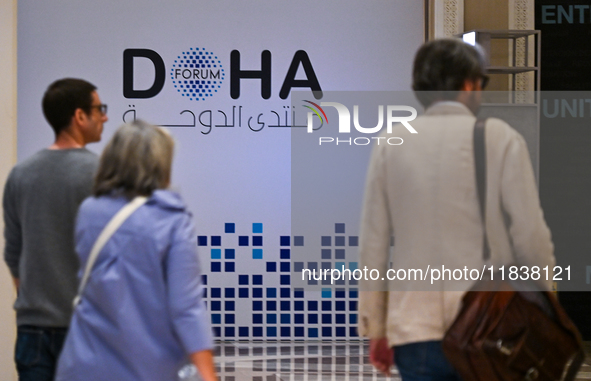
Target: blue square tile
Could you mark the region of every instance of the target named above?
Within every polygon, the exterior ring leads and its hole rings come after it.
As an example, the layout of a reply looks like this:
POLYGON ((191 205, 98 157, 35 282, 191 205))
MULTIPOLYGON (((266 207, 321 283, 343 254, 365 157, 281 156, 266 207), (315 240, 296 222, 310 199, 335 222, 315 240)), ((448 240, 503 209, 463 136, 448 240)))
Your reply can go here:
POLYGON ((294 327, 294 336, 297 337, 304 337, 305 333, 305 331, 304 327, 294 327))
POLYGON ((198 236, 198 246, 207 246, 207 236, 198 236))
POLYGON ((211 262, 211 272, 221 272, 221 262, 211 262))
POLYGON ((295 289, 294 290, 294 298, 303 298, 304 296, 304 289, 302 288, 297 288, 295 289))
POLYGON ((211 236, 211 246, 221 246, 221 236, 211 236))
POLYGON ((290 275, 280 275, 280 284, 283 285, 291 285, 290 278, 291 280, 290 275))
POLYGON ((238 242, 239 246, 248 246, 249 244, 249 237, 247 236, 241 236, 237 237, 239 238, 238 242))
POLYGON ((249 284, 248 279, 248 275, 239 275, 239 285, 247 285, 249 284))
POLYGON ((290 327, 281 327, 280 331, 281 333, 281 337, 290 337, 291 335, 291 331, 290 327))
POLYGON ((331 337, 332 335, 332 327, 322 327, 322 336, 325 337, 331 337))
POLYGON ((219 301, 211 301, 211 311, 221 311, 221 302, 219 301))
POLYGON ((318 328, 308 328, 308 337, 311 338, 317 338, 318 336, 318 328))
POLYGON ((331 237, 329 236, 322 236, 321 239, 321 246, 331 246, 331 237))
POLYGON ((263 335, 263 327, 253 327, 253 337, 262 337, 263 335))
POLYGON ((349 304, 349 310, 352 311, 357 311, 357 301, 350 301, 349 304))
POLYGON ((344 314, 335 314, 335 323, 338 324, 346 324, 346 315, 344 314))
POLYGON ((304 246, 304 237, 302 236, 294 236, 294 246, 304 246))
POLYGON ((253 259, 262 259, 263 257, 263 250, 261 249, 252 249, 252 255, 253 259))
POLYGON ((233 223, 225 223, 225 233, 235 233, 235 224, 233 223))
POLYGON ((344 311, 347 309, 345 308, 346 304, 345 301, 336 301, 335 304, 335 310, 338 311, 344 311))
POLYGON ((343 223, 335 223, 335 234, 344 234, 345 232, 345 224, 343 223))
POLYGON ((277 322, 277 315, 275 314, 267 314, 266 317, 267 317, 266 322, 268 324, 276 324, 277 322))
POLYGON ((330 249, 321 249, 321 259, 331 259, 332 253, 331 254, 332 250, 330 249))
POLYGON ((349 323, 352 324, 357 324, 357 314, 350 314, 349 317, 349 323))
POLYGON ((289 314, 281 314, 280 316, 280 320, 281 324, 290 324, 291 320, 291 315, 289 314))
POLYGON ((263 283, 263 279, 262 275, 252 275, 252 284, 255 285, 262 285, 263 283))
POLYGON ((352 337, 358 337, 358 333, 356 327, 349 327, 349 336, 352 337))
POLYGON ((345 236, 335 236, 335 246, 345 246, 345 236))
POLYGON ((242 298, 249 298, 249 289, 247 288, 239 288, 239 297, 242 298))
MULTIPOLYGON (((331 301, 322 301, 322 311, 332 311, 332 305, 331 301)), ((344 303, 343 301, 342 303, 344 303)))
POLYGON ((294 314, 294 323, 297 324, 305 324, 304 319, 304 314, 294 314))
POLYGON ((280 246, 290 246, 290 236, 280 236, 280 246))
POLYGON ((269 272, 276 272, 276 262, 266 262, 266 271, 269 272))
POLYGON ((336 337, 346 337, 346 327, 336 327, 335 330, 336 337))
POLYGON ((298 273, 303 271, 304 267, 304 263, 302 262, 294 262, 294 272, 298 273))
POLYGON ((211 259, 221 259, 221 249, 213 249, 212 247, 211 252, 211 259))
POLYGON ((235 289, 233 288, 225 288, 225 293, 224 291, 225 298, 234 298, 235 296, 235 289))
POLYGON ((253 308, 252 306, 253 311, 261 311, 263 310, 263 306, 262 301, 253 301, 252 304, 253 308))
POLYGON ((358 246, 358 236, 349 236, 349 246, 355 247, 358 246))
POLYGON ((212 324, 221 324, 221 314, 211 314, 211 320, 212 324))
POLYGON ((253 314, 252 316, 252 320, 253 324, 262 324, 263 322, 263 314, 253 314))
POLYGON ((318 314, 308 314, 308 324, 317 324, 318 322, 318 314))
POLYGON ((332 324, 332 315, 330 314, 322 314, 322 324, 332 324))
POLYGON ((297 311, 303 311, 304 309, 304 302, 302 301, 294 301, 294 310, 297 311))
POLYGON ((277 302, 275 301, 266 301, 266 307, 267 311, 276 311, 277 307, 277 302))
POLYGON ((262 298, 263 296, 263 289, 261 288, 253 288, 252 291, 253 298, 262 298))
POLYGON ((253 223, 252 226, 252 232, 255 234, 262 234, 263 232, 263 224, 261 223, 253 223))
POLYGON ((350 289, 349 294, 349 298, 358 298, 358 290, 356 289, 350 289))
POLYGON ((290 311, 290 301, 280 301, 280 307, 281 311, 290 311))
POLYGON ((323 288, 321 293, 321 297, 324 298, 331 298, 332 296, 332 290, 329 288, 323 288))
POLYGON ((318 309, 318 302, 316 301, 308 301, 308 311, 317 311, 318 309))
POLYGON ((225 249, 225 259, 235 259, 235 249, 225 249))
POLYGON ((220 298, 221 296, 221 288, 211 288, 211 297, 214 298, 220 298))
POLYGON ((280 249, 280 259, 290 259, 290 249, 280 249))
POLYGON ((249 337, 249 327, 239 327, 239 337, 249 337))
POLYGON ((221 327, 214 327, 212 328, 213 332, 213 336, 216 337, 221 337, 221 327))
POLYGON ((267 327, 267 336, 270 337, 276 337, 277 335, 277 327, 267 327))
POLYGON ((336 289, 335 292, 335 297, 338 298, 344 298, 346 297, 346 293, 345 289, 336 289))
POLYGON ((225 322, 225 324, 235 324, 235 314, 225 314, 224 318, 225 322))
POLYGON ((263 237, 261 236, 252 236, 252 245, 255 246, 263 246, 263 237))
POLYGON ((275 298, 277 295, 276 288, 267 288, 266 290, 267 298, 275 298))
POLYGON ((281 288, 280 290, 281 294, 281 298, 290 298, 290 288, 281 288))
POLYGON ((235 262, 225 262, 224 271, 227 272, 234 272, 235 270, 235 262))
POLYGON ((234 311, 235 309, 235 302, 233 301, 225 301, 225 307, 224 305, 225 311, 234 311))
POLYGON ((283 272, 290 272, 290 262, 280 262, 280 271, 283 272))
POLYGON ((203 276, 202 274, 202 278, 201 280, 203 285, 207 285, 208 279, 207 280, 207 276, 205 273, 203 276))
POLYGON ((335 249, 335 259, 345 259, 345 249, 335 249))

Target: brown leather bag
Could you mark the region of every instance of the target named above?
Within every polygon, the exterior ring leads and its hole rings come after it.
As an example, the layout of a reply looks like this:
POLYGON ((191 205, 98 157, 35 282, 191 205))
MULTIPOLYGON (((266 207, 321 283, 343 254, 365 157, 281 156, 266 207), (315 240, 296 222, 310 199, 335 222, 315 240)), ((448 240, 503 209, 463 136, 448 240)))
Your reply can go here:
MULTIPOLYGON (((464 295, 460 312, 443 339, 443 349, 446 356, 465 381, 478 380, 482 381, 513 380, 574 380, 585 357, 580 334, 554 295, 547 291, 540 291, 535 283, 517 283, 501 279, 500 274, 492 279, 479 281, 464 295)), ((484 121, 478 120, 474 129, 474 151, 478 192, 481 214, 484 222, 485 210, 486 178, 484 134, 484 121)), ((485 231, 483 254, 484 259, 488 259, 488 242, 485 231)))

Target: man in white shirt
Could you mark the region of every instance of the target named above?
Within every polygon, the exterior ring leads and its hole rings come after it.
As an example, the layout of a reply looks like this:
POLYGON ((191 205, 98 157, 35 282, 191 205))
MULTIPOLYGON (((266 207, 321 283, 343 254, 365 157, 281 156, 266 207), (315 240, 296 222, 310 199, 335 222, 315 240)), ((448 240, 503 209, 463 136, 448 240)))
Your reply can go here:
MULTIPOLYGON (((426 109, 425 114, 411 123, 418 133, 400 146, 376 145, 373 151, 367 179, 360 242, 361 268, 376 269, 385 275, 391 263, 394 269, 426 268, 442 261, 449 268, 483 269, 483 229, 477 196, 473 150, 473 130, 481 98, 481 91, 486 83, 483 56, 477 48, 455 39, 429 41, 419 49, 415 58, 413 72, 413 90, 426 109), (393 235, 395 243, 390 254, 390 240, 393 235)), ((470 282, 442 284, 440 291, 421 291, 408 284, 407 288, 387 291, 388 285, 378 289, 371 282, 363 281, 359 304, 359 333, 370 338, 370 360, 380 371, 388 373, 392 363, 396 363, 403 380, 461 380, 441 350, 441 340, 456 316, 464 290, 470 287, 470 282)), ((485 129, 487 178, 486 221, 490 247, 490 263, 496 266, 517 262, 530 266, 536 265, 541 267, 554 265, 553 244, 541 209, 535 180, 525 141, 520 134, 503 121, 489 118, 485 129)), ((392 136, 402 132, 405 126, 393 127, 392 136)))

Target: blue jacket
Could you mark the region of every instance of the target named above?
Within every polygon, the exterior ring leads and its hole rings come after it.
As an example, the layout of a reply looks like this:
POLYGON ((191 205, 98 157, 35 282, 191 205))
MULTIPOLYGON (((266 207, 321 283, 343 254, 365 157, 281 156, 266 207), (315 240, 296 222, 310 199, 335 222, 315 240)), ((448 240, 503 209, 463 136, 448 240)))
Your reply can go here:
MULTIPOLYGON (((191 217, 179 195, 165 190, 158 190, 149 198, 148 202, 133 213, 114 234, 99 254, 79 304, 75 311, 59 362, 56 380, 72 381, 119 380, 174 380, 180 365, 189 353, 212 348, 212 337, 208 313, 204 305, 200 266, 197 255, 197 240, 191 217)), ((76 248, 81 264, 79 276, 83 273, 88 257, 97 237, 108 222, 127 202, 126 198, 104 196, 85 200, 80 208, 76 228, 76 248)))

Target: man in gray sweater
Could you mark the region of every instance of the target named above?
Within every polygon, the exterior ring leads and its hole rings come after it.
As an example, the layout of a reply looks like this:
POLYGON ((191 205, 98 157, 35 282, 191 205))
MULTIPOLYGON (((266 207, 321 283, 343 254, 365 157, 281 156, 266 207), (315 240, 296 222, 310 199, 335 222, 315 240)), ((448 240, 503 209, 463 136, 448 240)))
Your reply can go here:
POLYGON ((52 83, 45 92, 42 103, 44 115, 55 132, 55 143, 15 166, 8 177, 3 194, 3 208, 5 227, 5 243, 4 258, 12 275, 18 294, 14 307, 16 311, 18 329, 15 358, 20 381, 52 381, 57 361, 72 313, 72 302, 77 290, 77 273, 79 265, 74 248, 74 224, 79 204, 91 194, 94 173, 98 164, 97 156, 84 148, 86 144, 100 140, 104 122, 108 119, 106 115, 107 107, 101 103, 95 86, 83 80, 67 78, 52 83))

